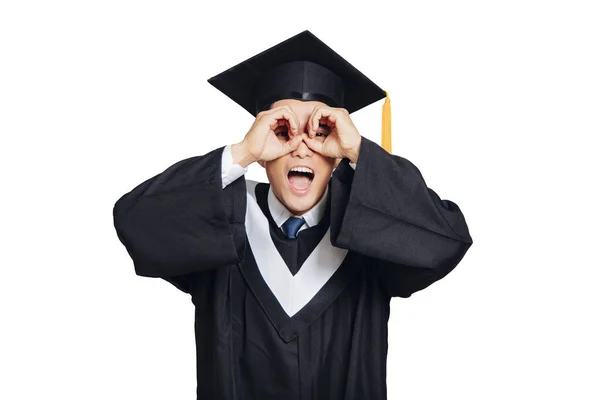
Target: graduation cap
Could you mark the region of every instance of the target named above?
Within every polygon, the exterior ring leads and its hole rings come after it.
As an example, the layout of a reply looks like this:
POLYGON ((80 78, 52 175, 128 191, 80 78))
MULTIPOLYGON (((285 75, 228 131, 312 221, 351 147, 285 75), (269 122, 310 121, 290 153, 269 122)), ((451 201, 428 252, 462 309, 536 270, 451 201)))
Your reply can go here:
POLYGON ((255 116, 260 112, 269 108, 273 102, 284 99, 292 99, 323 102, 329 106, 345 108, 350 114, 385 97, 382 118, 382 147, 391 153, 391 107, 387 93, 310 32, 306 30, 264 51, 209 79, 208 82, 255 116))

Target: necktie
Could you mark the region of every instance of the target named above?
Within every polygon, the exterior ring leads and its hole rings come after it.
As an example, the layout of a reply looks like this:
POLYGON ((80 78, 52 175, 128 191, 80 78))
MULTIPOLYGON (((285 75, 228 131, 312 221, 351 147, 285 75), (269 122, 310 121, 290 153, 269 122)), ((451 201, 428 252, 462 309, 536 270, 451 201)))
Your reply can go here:
POLYGON ((287 238, 292 239, 296 238, 297 236, 297 232, 298 232, 300 228, 305 222, 304 218, 300 217, 295 217, 293 216, 284 222, 283 227, 286 234, 287 238))

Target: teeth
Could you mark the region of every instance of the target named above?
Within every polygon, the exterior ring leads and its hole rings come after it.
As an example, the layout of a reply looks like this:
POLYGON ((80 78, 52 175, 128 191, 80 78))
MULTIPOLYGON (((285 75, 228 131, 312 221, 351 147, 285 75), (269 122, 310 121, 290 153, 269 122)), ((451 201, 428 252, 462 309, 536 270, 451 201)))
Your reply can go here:
POLYGON ((310 173, 314 175, 314 171, 312 169, 305 167, 294 167, 289 171, 303 172, 310 173))

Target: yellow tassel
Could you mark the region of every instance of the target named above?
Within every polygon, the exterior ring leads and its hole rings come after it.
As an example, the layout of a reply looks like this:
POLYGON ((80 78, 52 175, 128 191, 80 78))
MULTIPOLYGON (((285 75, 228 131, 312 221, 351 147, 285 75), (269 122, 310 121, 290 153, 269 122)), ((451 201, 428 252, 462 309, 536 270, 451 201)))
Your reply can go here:
POLYGON ((386 90, 386 97, 385 101, 383 105, 382 116, 382 130, 381 147, 390 153, 393 151, 391 147, 392 143, 391 138, 391 106, 389 96, 389 94, 386 90))

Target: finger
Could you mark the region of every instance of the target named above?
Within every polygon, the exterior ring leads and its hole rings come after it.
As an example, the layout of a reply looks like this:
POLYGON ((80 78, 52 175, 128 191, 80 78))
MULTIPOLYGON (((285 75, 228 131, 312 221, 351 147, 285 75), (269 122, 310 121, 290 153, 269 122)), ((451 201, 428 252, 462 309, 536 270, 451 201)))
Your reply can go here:
POLYGON ((287 125, 288 129, 289 137, 291 138, 299 134, 300 130, 300 121, 296 115, 297 114, 292 114, 295 120, 296 124, 292 127, 293 122, 291 121, 285 120, 281 120, 287 125))
POLYGON ((292 127, 293 122, 291 122, 288 120, 284 118, 278 120, 278 127, 285 126, 288 133, 290 139, 296 135, 296 129, 295 131, 292 127))
POLYGON ((292 134, 294 135, 298 134, 299 129, 300 125, 300 121, 298 117, 292 108, 288 105, 284 106, 288 109, 292 116, 295 123, 295 129, 292 130, 292 134))
POLYGON ((314 138, 318 129, 319 125, 322 120, 326 125, 333 129, 336 125, 337 117, 337 110, 327 107, 318 107, 313 113, 309 122, 310 129, 309 130, 309 137, 314 138))
POLYGON ((320 141, 303 135, 304 137, 303 139, 306 144, 311 150, 316 152, 320 154, 322 154, 323 148, 323 142, 320 141))
POLYGON ((313 122, 312 122, 314 117, 318 111, 320 107, 315 107, 308 118, 306 124, 307 131, 306 134, 310 137, 313 131, 313 122))
MULTIPOLYGON (((298 131, 298 125, 297 118, 293 112, 288 108, 290 107, 282 106, 268 111, 264 114, 271 129, 273 130, 280 126, 280 120, 284 119, 288 122, 294 136, 298 131)), ((284 120, 281 125, 285 124, 284 120)))
POLYGON ((298 125, 294 118, 294 116, 291 111, 287 108, 282 106, 272 110, 269 110, 265 117, 269 119, 267 121, 272 129, 278 126, 283 126, 288 124, 293 132, 298 129, 298 125))
POLYGON ((289 140, 284 144, 284 149, 285 153, 284 154, 297 150, 303 140, 303 139, 302 135, 298 135, 296 136, 295 136, 289 140))
POLYGON ((289 136, 294 136, 298 133, 300 125, 300 123, 299 119, 292 108, 288 105, 283 105, 285 106, 280 106, 288 110, 289 114, 290 113, 292 117, 292 119, 287 121, 290 127, 291 135, 289 136))
POLYGON ((312 112, 307 121, 307 133, 309 137, 314 137, 315 134, 314 123, 315 116, 320 112, 321 107, 315 107, 312 112))

